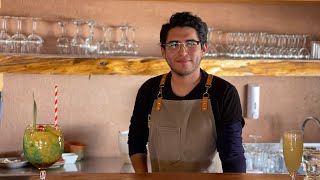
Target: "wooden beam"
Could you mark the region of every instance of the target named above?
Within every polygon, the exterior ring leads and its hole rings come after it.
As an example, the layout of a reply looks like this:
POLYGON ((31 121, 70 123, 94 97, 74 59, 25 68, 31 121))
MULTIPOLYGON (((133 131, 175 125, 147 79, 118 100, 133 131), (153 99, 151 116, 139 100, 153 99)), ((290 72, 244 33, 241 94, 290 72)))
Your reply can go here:
MULTIPOLYGON (((44 74, 108 74, 131 75, 159 75, 171 71, 165 60, 161 58, 68 58, 46 57, 18 56, 0 56, 0 73, 21 73, 44 74)), ((201 63, 201 68, 212 74, 223 76, 320 76, 320 61, 300 60, 247 60, 219 59, 203 59, 201 63)))
MULTIPOLYGON (((199 3, 240 3, 259 4, 302 4, 300 5, 305 4, 320 5, 320 0, 141 0, 144 1, 149 1, 168 2, 178 2, 182 3, 186 2, 199 3)), ((135 0, 130 0, 133 1, 137 1, 135 0)))

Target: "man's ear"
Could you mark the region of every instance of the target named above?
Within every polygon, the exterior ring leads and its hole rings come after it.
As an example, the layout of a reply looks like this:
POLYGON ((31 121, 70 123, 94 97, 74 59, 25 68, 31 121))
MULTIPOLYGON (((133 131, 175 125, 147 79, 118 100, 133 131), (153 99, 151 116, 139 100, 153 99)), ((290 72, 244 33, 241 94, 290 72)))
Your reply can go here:
POLYGON ((201 49, 202 51, 202 52, 203 57, 206 53, 208 48, 208 44, 206 43, 204 44, 203 44, 201 49))
POLYGON ((164 47, 161 47, 161 51, 162 57, 163 58, 165 59, 166 55, 165 57, 166 54, 165 49, 164 47))

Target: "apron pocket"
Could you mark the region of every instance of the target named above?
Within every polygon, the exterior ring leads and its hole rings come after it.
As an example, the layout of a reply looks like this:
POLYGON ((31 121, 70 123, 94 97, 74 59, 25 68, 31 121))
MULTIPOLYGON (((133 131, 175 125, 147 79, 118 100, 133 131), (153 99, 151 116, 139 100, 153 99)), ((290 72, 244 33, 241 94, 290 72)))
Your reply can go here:
POLYGON ((180 146, 181 132, 181 128, 163 127, 158 127, 158 135, 157 150, 156 148, 158 158, 159 160, 170 161, 176 161, 180 160, 180 150, 181 144, 180 146))

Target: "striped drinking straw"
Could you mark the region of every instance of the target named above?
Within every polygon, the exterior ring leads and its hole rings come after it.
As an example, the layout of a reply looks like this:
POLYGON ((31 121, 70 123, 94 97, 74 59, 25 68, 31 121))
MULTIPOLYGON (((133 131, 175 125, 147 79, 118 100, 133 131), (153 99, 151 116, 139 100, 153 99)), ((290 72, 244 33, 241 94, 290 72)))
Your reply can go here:
POLYGON ((58 122, 58 101, 57 97, 58 93, 58 88, 56 84, 55 86, 55 90, 54 97, 55 95, 54 106, 55 104, 54 111, 55 115, 54 116, 54 126, 56 129, 58 125, 57 120, 58 122))

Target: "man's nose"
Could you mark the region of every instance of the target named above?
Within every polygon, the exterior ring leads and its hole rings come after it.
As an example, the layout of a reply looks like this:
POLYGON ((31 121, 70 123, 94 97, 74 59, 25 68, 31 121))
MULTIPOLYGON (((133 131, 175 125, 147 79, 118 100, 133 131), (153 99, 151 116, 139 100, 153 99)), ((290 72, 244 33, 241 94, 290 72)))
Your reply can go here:
POLYGON ((187 53, 187 49, 184 43, 183 43, 179 45, 179 52, 187 53))

